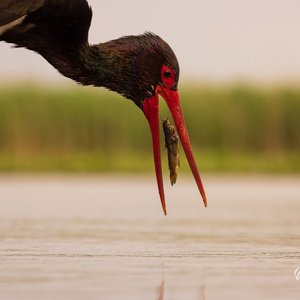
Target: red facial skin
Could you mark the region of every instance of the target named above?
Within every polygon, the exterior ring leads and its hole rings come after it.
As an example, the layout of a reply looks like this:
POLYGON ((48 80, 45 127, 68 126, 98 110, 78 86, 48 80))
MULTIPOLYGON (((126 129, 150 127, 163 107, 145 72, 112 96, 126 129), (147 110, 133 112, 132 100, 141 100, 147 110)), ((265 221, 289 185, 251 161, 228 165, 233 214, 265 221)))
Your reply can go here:
POLYGON ((149 124, 152 136, 154 158, 156 175, 159 193, 164 213, 166 216, 166 209, 163 185, 160 151, 159 113, 159 108, 158 93, 162 96, 166 102, 172 115, 178 133, 187 158, 199 190, 203 199, 205 207, 207 206, 207 202, 205 192, 200 177, 193 154, 181 107, 178 92, 170 89, 174 85, 175 75, 173 71, 165 66, 163 66, 161 72, 161 76, 163 83, 166 87, 159 85, 156 86, 154 97, 146 98, 143 105, 143 110, 149 124), (164 71, 169 71, 170 73, 166 72, 164 71))

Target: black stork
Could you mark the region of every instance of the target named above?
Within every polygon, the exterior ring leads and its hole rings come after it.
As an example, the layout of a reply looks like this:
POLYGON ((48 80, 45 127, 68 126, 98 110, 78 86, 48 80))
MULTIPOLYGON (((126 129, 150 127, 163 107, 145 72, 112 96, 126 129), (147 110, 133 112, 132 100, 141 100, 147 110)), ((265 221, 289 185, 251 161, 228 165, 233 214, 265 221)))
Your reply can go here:
POLYGON ((205 205, 207 205, 205 193, 192 151, 182 111, 178 93, 179 67, 176 56, 168 44, 158 36, 149 32, 136 36, 126 36, 118 39, 95 45, 90 45, 88 41, 88 33, 92 16, 92 11, 86 0, 0 0, 0 40, 15 44, 18 47, 24 47, 40 54, 63 75, 74 80, 79 83, 85 85, 101 86, 116 92, 133 101, 144 113, 148 121, 152 135, 155 169, 159 193, 163 209, 166 215, 166 210, 161 167, 159 125, 159 108, 158 95, 162 96, 166 102, 171 113, 190 166, 205 205))

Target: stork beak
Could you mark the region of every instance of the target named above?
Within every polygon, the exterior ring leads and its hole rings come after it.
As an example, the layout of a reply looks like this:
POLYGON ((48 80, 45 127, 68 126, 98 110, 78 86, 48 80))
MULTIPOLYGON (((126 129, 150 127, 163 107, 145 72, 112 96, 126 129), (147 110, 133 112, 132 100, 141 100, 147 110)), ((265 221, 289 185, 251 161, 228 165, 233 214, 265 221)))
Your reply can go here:
POLYGON ((166 216, 166 209, 163 185, 161 164, 160 147, 159 118, 159 108, 158 93, 162 96, 166 102, 171 113, 184 150, 191 169, 199 190, 204 202, 204 205, 207 206, 207 202, 205 193, 197 167, 193 154, 181 107, 178 91, 174 91, 158 85, 155 92, 154 97, 145 99, 143 106, 143 110, 149 124, 152 136, 153 147, 155 167, 158 188, 162 206, 166 216))
POLYGON ((146 98, 143 105, 143 110, 149 124, 152 136, 153 148, 154 159, 156 175, 159 193, 163 210, 165 215, 167 214, 166 209, 164 191, 163 186, 162 171, 161 166, 160 143, 159 119, 159 107, 158 94, 156 90, 154 97, 150 98, 146 98))

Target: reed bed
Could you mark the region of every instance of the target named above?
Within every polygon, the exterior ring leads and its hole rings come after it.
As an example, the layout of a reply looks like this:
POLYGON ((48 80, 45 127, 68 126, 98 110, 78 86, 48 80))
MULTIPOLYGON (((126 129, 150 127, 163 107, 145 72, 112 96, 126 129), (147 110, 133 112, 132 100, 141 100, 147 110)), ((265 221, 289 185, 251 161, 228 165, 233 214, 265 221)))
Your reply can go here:
MULTIPOLYGON (((74 171, 78 172, 103 171, 153 171, 153 163, 151 137, 147 122, 142 112, 134 103, 104 89, 84 87, 39 87, 31 85, 0 86, 0 171, 74 171)), ((200 170, 205 171, 296 172, 300 172, 300 87, 257 87, 248 85, 220 86, 195 86, 180 86, 180 97, 194 153, 200 170)), ((161 100, 161 117, 171 117, 163 100, 161 100)), ((189 169, 181 150, 181 171, 189 169)), ((167 171, 166 155, 163 150, 163 138, 162 141, 162 152, 164 168, 167 171)))

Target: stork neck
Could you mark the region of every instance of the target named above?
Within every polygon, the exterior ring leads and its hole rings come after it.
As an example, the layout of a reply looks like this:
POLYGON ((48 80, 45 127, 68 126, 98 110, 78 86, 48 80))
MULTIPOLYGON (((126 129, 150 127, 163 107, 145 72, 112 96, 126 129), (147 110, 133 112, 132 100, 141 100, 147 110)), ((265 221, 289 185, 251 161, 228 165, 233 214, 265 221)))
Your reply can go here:
POLYGON ((40 54, 62 74, 67 77, 74 80, 79 83, 86 85, 95 85, 95 79, 96 75, 92 63, 93 59, 92 46, 86 45, 81 47, 78 49, 64 49, 64 51, 55 52, 49 51, 40 51, 40 54))
POLYGON ((102 86, 114 90, 118 88, 111 85, 115 84, 114 78, 115 68, 117 64, 118 57, 106 48, 105 43, 104 44, 94 45, 85 45, 76 50, 65 51, 62 57, 61 53, 47 57, 43 55, 57 70, 65 76, 74 80, 79 83, 85 85, 102 86))

